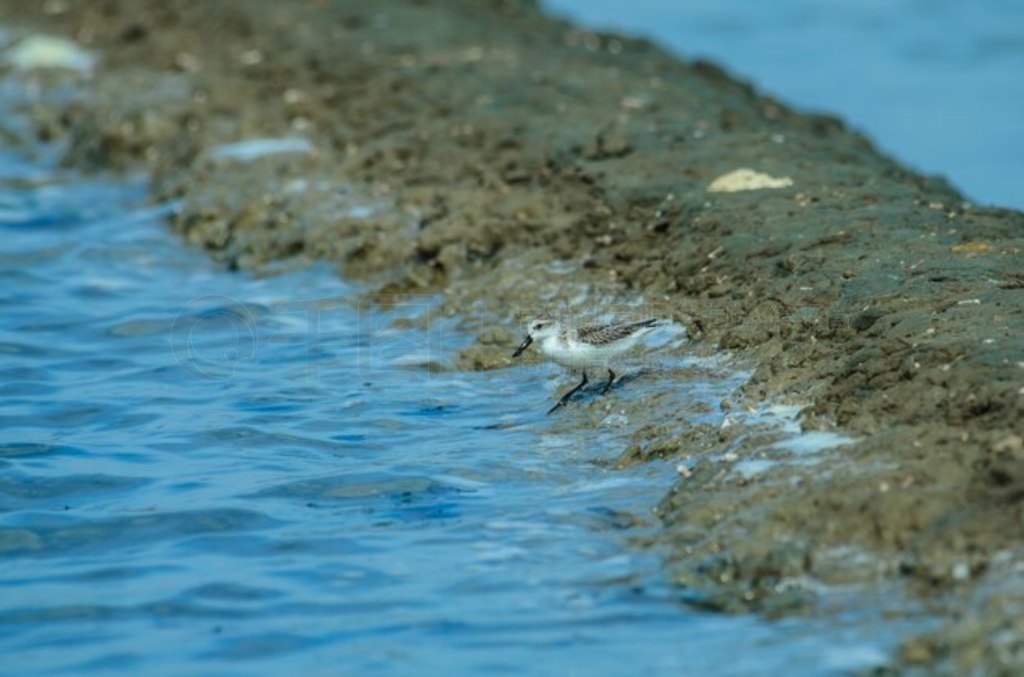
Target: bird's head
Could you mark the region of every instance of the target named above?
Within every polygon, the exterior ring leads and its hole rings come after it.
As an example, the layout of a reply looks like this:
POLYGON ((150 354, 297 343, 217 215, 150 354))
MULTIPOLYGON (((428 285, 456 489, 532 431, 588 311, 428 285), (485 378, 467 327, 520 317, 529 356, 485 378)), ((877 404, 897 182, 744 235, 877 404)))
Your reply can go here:
POLYGON ((527 330, 525 339, 513 354, 513 357, 519 357, 532 342, 556 335, 559 330, 559 323, 553 316, 545 314, 531 318, 528 322, 526 328, 527 330))

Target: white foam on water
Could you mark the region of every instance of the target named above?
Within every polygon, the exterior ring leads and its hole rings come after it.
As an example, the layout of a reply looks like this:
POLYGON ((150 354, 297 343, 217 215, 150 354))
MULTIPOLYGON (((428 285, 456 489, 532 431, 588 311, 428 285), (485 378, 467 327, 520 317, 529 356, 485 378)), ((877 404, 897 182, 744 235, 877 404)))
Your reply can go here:
POLYGON ((831 648, 824 653, 823 660, 823 668, 848 673, 860 673, 886 665, 889 660, 888 655, 879 647, 867 644, 849 646, 840 646, 831 648))
POLYGON ((779 465, 779 461, 764 459, 747 459, 735 463, 732 467, 734 471, 748 478, 761 474, 770 469, 779 465))
POLYGON ((41 34, 24 37, 6 51, 3 60, 17 71, 43 70, 45 69, 74 71, 82 75, 91 75, 98 60, 96 56, 80 47, 72 41, 63 38, 41 34))
POLYGON ((773 448, 780 448, 803 454, 812 454, 842 446, 848 445, 856 442, 853 438, 834 431, 809 431, 781 441, 773 445, 773 448))
POLYGON ((391 359, 391 365, 398 367, 427 367, 438 361, 438 354, 426 353, 410 353, 391 359))
POLYGON ((857 439, 836 431, 803 431, 799 422, 799 413, 806 407, 802 405, 784 404, 773 404, 751 411, 738 411, 730 413, 721 424, 723 428, 742 423, 749 425, 766 424, 787 435, 781 439, 767 444, 759 450, 757 457, 737 459, 731 466, 733 471, 748 479, 762 474, 775 467, 785 465, 812 465, 821 460, 813 457, 819 453, 855 443, 857 439))
POLYGON ((219 145, 212 149, 208 154, 209 158, 219 160, 234 160, 245 162, 272 155, 293 153, 302 154, 311 154, 315 148, 309 140, 303 137, 280 137, 278 138, 260 138, 219 145))
POLYGON ((349 208, 346 213, 353 218, 368 218, 377 213, 378 209, 367 205, 357 205, 349 208))

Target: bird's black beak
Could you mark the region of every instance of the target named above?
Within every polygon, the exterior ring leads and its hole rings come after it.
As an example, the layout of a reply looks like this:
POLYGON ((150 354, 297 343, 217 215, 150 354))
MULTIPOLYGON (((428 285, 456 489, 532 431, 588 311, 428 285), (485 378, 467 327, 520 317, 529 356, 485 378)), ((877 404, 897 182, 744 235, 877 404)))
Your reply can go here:
POLYGON ((523 342, 516 350, 513 354, 513 358, 519 357, 529 345, 533 342, 533 338, 531 336, 527 335, 523 342))

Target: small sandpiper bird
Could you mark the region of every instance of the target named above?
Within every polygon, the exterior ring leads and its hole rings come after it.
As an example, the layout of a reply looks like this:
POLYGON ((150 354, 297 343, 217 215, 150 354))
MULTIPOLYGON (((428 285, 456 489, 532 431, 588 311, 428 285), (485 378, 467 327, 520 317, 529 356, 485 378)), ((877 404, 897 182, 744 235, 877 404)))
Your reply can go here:
POLYGON ((601 391, 601 395, 607 394, 617 376, 609 365, 613 360, 631 349, 645 335, 662 323, 657 319, 647 319, 633 322, 596 325, 575 326, 549 315, 541 315, 530 320, 527 326, 527 336, 512 355, 517 358, 535 341, 539 341, 541 352, 563 366, 580 370, 582 378, 579 384, 564 394, 547 413, 550 414, 566 404, 568 400, 588 383, 587 369, 607 369, 608 379, 601 391))

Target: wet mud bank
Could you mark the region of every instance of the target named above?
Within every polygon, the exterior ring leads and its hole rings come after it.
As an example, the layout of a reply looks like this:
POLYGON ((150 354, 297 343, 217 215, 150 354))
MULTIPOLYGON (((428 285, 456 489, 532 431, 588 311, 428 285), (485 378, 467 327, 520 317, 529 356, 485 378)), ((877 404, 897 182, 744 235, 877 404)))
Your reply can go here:
MULTIPOLYGON (((690 601, 716 609, 818 614, 818 584, 902 591, 942 618, 938 631, 907 641, 893 665, 908 669, 1012 669, 1024 666, 1023 588, 1019 581, 1024 528, 1024 215, 967 204, 944 180, 909 173, 835 118, 797 113, 707 63, 682 63, 647 42, 587 32, 544 16, 532 3, 467 0, 281 3, 264 0, 1 1, 7 69, 20 37, 37 33, 66 36, 98 58, 78 70, 87 86, 48 89, 26 107, 41 137, 65 144, 67 162, 92 171, 145 170, 153 176, 154 200, 181 200, 173 228, 225 266, 269 271, 325 258, 378 294, 444 293, 443 307, 479 337, 455 363, 462 369, 508 368, 517 336, 517 311, 582 299, 611 307, 641 299, 689 327, 696 354, 730 354, 753 373, 734 399, 722 402, 730 426, 694 426, 692 407, 672 396, 670 371, 662 395, 621 403, 636 432, 616 464, 678 458, 681 479, 657 507, 674 554, 668 565, 690 601), (747 420, 748 413, 778 403, 802 405, 798 421, 806 432, 840 431, 856 442, 828 447, 812 459, 754 465, 778 432, 747 420)), ((591 425, 607 413, 597 405, 575 409, 575 425, 591 425)))

